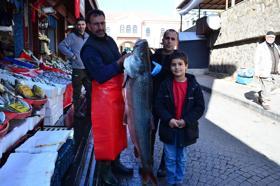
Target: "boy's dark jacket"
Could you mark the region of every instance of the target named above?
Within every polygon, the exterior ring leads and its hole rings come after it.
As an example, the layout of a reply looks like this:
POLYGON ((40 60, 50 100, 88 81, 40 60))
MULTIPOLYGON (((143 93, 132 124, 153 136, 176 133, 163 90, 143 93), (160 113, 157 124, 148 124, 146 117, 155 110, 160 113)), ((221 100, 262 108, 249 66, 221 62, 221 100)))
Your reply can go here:
POLYGON ((173 128, 169 127, 169 121, 173 118, 175 118, 175 111, 173 91, 173 79, 169 78, 162 82, 156 98, 156 111, 160 117, 161 121, 159 131, 160 140, 168 144, 175 144, 175 138, 177 147, 184 147, 195 143, 199 135, 198 123, 198 119, 202 116, 205 109, 205 105, 203 96, 202 91, 194 76, 190 74, 186 74, 188 86, 187 87, 187 92, 184 105, 183 104, 182 118, 186 123, 186 127, 180 129, 178 128, 173 128))

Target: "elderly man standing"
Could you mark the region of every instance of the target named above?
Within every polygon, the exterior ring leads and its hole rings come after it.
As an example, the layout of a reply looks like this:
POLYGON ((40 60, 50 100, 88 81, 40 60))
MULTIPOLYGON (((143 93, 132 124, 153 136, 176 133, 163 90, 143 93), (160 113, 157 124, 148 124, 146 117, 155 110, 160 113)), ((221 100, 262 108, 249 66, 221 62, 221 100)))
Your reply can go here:
POLYGON ((275 43, 276 34, 272 31, 270 31, 266 33, 264 42, 258 45, 258 46, 255 53, 255 76, 257 76, 261 85, 261 89, 258 93, 258 101, 261 106, 266 110, 270 109, 269 100, 270 102, 270 97, 273 92, 275 90, 280 88, 280 52, 279 48, 275 43))
MULTIPOLYGON (((74 115, 77 117, 85 117, 84 113, 79 112, 78 109, 81 103, 81 92, 82 86, 84 86, 86 90, 86 94, 87 102, 90 103, 90 99, 91 83, 86 73, 85 68, 81 60, 80 55, 80 51, 82 47, 88 38, 89 36, 85 31, 86 27, 86 23, 84 19, 82 18, 78 18, 80 19, 77 19, 74 31, 68 34, 68 35, 59 45, 59 49, 72 63, 72 75, 73 97, 73 102, 75 111, 74 115)), ((89 105, 91 104, 86 104, 89 105)))

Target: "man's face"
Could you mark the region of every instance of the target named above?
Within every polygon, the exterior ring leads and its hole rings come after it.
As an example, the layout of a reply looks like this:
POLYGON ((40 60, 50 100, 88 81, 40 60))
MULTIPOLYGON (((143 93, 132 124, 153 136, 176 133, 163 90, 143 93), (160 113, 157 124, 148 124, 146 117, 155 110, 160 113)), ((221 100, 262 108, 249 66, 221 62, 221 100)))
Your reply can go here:
POLYGON ((82 20, 80 21, 78 21, 76 25, 76 29, 82 34, 85 32, 86 26, 86 22, 82 20))
POLYGON ((274 35, 266 35, 265 38, 267 43, 272 44, 274 43, 275 39, 276 36, 274 35))
POLYGON ((175 49, 178 43, 177 34, 176 32, 167 32, 163 38, 162 41, 163 47, 165 50, 172 51, 175 49))
POLYGON ((92 33, 93 34, 97 36, 98 37, 104 37, 105 35, 106 30, 104 29, 106 28, 105 21, 105 17, 101 15, 102 16, 91 16, 90 19, 90 23, 87 24, 88 28, 92 33))

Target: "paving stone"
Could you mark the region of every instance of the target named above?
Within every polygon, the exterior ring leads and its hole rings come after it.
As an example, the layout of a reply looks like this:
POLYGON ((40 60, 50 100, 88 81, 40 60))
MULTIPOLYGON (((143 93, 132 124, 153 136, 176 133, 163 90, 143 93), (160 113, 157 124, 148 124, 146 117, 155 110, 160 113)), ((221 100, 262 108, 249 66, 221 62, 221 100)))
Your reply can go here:
POLYGON ((280 180, 276 180, 268 184, 268 186, 279 186, 280 184, 280 180))
MULTIPOLYGON (((275 186, 280 186, 280 166, 270 160, 261 154, 244 144, 239 140, 223 130, 219 128, 205 117, 201 119, 200 130, 200 137, 197 143, 187 148, 187 159, 186 176, 183 184, 187 186, 206 185, 216 185, 220 186, 237 185, 242 185, 247 186, 261 184, 275 186)), ((129 185, 136 186, 141 185, 141 178, 137 172, 139 165, 139 161, 134 157, 133 152, 132 144, 129 139, 128 148, 121 154, 121 161, 126 165, 134 168, 134 176, 126 179, 122 179, 122 185, 129 185)), ((162 145, 157 136, 155 148, 154 172, 156 173, 156 170, 159 165, 160 158, 162 151, 162 145)), ((160 184, 164 185, 166 182, 164 178, 159 180, 160 184)))
POLYGON ((254 185, 249 182, 245 181, 245 182, 240 183, 240 186, 252 186, 254 185))

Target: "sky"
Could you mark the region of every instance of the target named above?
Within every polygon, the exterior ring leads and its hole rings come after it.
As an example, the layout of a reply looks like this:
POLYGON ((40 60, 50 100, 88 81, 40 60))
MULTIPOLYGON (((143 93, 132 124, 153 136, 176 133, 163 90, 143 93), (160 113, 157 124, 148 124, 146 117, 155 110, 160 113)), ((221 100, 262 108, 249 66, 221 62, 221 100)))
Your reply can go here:
POLYGON ((97 0, 99 7, 99 9, 103 10, 105 13, 110 12, 122 12, 127 11, 127 12, 131 11, 136 12, 144 12, 142 11, 148 12, 152 14, 160 15, 166 17, 176 17, 176 18, 180 17, 176 9, 176 7, 184 0, 97 0))

